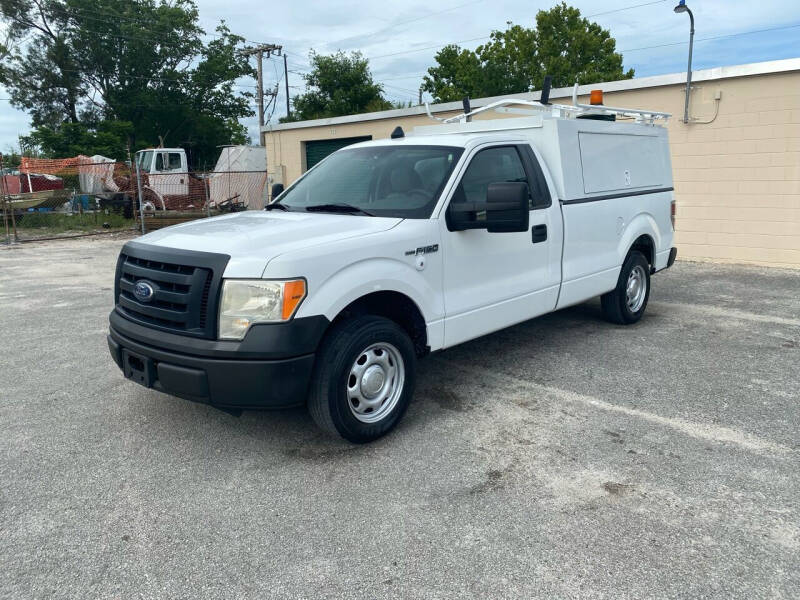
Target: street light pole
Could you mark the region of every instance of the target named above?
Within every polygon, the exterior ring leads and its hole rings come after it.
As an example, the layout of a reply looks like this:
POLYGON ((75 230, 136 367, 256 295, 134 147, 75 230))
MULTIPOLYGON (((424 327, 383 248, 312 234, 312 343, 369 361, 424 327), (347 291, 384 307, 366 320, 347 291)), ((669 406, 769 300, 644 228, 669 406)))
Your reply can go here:
POLYGON ((675 13, 687 12, 690 18, 690 35, 687 72, 687 79, 685 97, 685 111, 683 120, 685 124, 689 124, 689 107, 691 86, 692 70, 692 61, 693 41, 695 30, 693 13, 686 4, 686 0, 680 0, 679 4, 674 9, 675 13))

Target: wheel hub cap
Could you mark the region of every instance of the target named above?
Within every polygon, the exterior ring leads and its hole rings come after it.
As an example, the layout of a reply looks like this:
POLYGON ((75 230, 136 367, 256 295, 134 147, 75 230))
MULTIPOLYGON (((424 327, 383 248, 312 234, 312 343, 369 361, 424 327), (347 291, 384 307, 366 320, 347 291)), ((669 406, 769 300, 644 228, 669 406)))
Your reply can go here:
POLYGON ((360 353, 354 362, 349 372, 346 387, 346 392, 350 409, 355 418, 362 422, 373 423, 385 418, 396 406, 402 394, 405 378, 405 368, 402 356, 397 348, 388 343, 378 343, 370 346, 360 353))
POLYGON ((372 365, 366 370, 361 379, 361 383, 360 385, 362 393, 369 398, 374 398, 381 390, 385 382, 386 376, 382 367, 378 365, 372 365))
POLYGON ((644 304, 646 293, 647 284, 646 275, 643 268, 639 265, 632 269, 627 281, 626 288, 626 303, 630 311, 634 313, 638 312, 644 304))

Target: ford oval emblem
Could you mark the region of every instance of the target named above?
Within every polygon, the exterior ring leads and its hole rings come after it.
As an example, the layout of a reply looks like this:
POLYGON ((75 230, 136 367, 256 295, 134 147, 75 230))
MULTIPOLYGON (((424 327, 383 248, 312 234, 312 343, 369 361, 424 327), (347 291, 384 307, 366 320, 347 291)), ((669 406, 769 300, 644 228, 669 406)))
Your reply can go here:
POLYGON ((153 299, 155 292, 154 284, 144 280, 139 280, 135 285, 133 291, 135 298, 141 302, 148 302, 153 299))

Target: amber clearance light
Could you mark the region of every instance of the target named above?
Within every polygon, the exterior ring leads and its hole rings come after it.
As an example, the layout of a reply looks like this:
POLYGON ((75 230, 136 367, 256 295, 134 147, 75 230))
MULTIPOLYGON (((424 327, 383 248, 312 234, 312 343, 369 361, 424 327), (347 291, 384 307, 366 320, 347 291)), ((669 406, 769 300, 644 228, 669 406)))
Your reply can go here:
POLYGON ((293 281, 288 281, 284 284, 283 297, 282 316, 283 320, 289 320, 297 307, 304 298, 306 294, 305 280, 295 280, 293 281))

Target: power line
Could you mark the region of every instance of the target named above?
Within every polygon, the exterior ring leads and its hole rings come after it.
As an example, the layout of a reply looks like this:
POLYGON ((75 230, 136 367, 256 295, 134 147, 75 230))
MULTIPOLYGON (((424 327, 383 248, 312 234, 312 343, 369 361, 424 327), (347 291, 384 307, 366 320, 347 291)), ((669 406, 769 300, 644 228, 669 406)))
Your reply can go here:
POLYGON ((669 0, 655 0, 653 1, 647 2, 630 6, 618 8, 589 15, 585 15, 584 18, 590 18, 624 11, 641 7, 646 6, 663 3, 669 0))
MULTIPOLYGON (((125 39, 137 41, 141 40, 150 42, 171 43, 169 40, 160 39, 149 35, 127 35, 120 33, 116 34, 110 32, 94 31, 83 28, 80 32, 119 39, 125 39)), ((119 20, 126 20, 144 27, 145 21, 128 18, 120 16, 116 16, 112 19, 103 19, 87 15, 77 15, 72 18, 81 19, 87 19, 110 24, 115 24, 120 25, 119 20)), ((206 32, 198 25, 196 25, 198 35, 222 38, 226 36, 224 34, 210 33, 206 32)), ((21 25, 26 25, 27 23, 11 16, 11 20, 21 25)), ((158 31, 159 34, 169 34, 175 30, 166 30, 158 31)), ((244 42, 256 44, 263 43, 242 38, 244 42)), ((65 9, 58 7, 57 10, 65 11, 65 9)), ((153 24, 157 21, 149 21, 153 24)), ((232 33, 230 35, 237 35, 232 33)))
POLYGON ((385 87, 386 87, 406 93, 413 94, 411 95, 416 95, 418 92, 418 90, 412 90, 405 88, 404 88, 383 83, 384 82, 378 82, 380 83, 385 87))
MULTIPOLYGON (((700 42, 765 32, 775 31, 800 27, 800 23, 795 24, 770 28, 732 33, 704 38, 696 39, 695 42, 700 42)), ((372 60, 410 53, 452 45, 456 45, 482 39, 486 39, 491 36, 482 36, 484 37, 473 38, 442 44, 381 55, 367 58, 372 60)), ((680 41, 636 48, 618 50, 618 52, 629 52, 648 49, 680 45, 688 43, 684 41, 680 41)))
MULTIPOLYGON (((754 34, 795 28, 800 27, 800 23, 795 24, 747 31, 696 39, 695 42, 702 42, 754 34)), ((674 42, 620 50, 618 52, 622 53, 676 46, 687 44, 686 40, 678 42, 674 42)), ((465 40, 460 42, 453 42, 453 44, 464 43, 471 40, 465 40)), ((386 56, 390 56, 402 53, 394 53, 386 56)), ((416 76, 410 76, 407 78, 413 78, 416 76)), ((657 0, 660 2, 667 0, 657 0)), ((377 59, 382 57, 373 57, 377 59)), ((416 51, 415 49, 408 52, 416 51)))
POLYGON ((410 23, 440 15, 444 13, 449 12, 468 6, 483 2, 486 0, 472 0, 474 1, 467 2, 431 13, 417 17, 404 21, 392 23, 388 24, 385 29, 390 29, 410 23))
POLYGON ((400 76, 396 77, 382 78, 381 81, 391 81, 395 80, 412 79, 417 79, 421 77, 420 75, 410 75, 408 76, 400 76))
MULTIPOLYGON (((458 44, 487 39, 492 35, 487 35, 449 43, 431 46, 371 57, 367 57, 368 60, 372 60, 421 51, 438 48, 453 44, 458 44)), ((590 18, 598 16, 620 12, 646 6, 667 2, 669 0, 651 0, 651 1, 600 12, 584 16, 584 18, 590 18)), ((387 29, 407 23, 416 21, 435 16, 442 13, 447 12, 469 5, 478 3, 483 0, 475 0, 475 1, 462 4, 417 18, 387 26, 387 29)), ((326 45, 335 44, 337 41, 326 44, 326 45)), ((344 41, 345 38, 339 41, 344 41)))
MULTIPOLYGON (((142 25, 152 23, 158 23, 153 19, 148 19, 143 17, 130 17, 114 13, 103 11, 91 11, 91 15, 85 14, 88 10, 75 7, 67 8, 69 7, 54 6, 52 10, 60 11, 63 15, 71 13, 77 17, 108 23, 117 23, 120 21, 126 21, 142 25), (101 19, 93 15, 105 15, 111 19, 101 19)), ((216 37, 220 38, 225 36, 222 34, 210 33, 203 31, 202 35, 216 37)), ((264 42, 262 42, 244 39, 245 42, 260 44, 264 42)), ((136 8, 135 5, 130 5, 131 8, 136 8)), ((201 30, 202 28, 198 25, 201 30)))
POLYGON ((431 49, 439 48, 450 45, 455 45, 474 41, 487 39, 492 36, 482 36, 468 39, 444 44, 439 44, 431 46, 396 52, 387 54, 370 57, 365 57, 369 60, 373 60, 395 56, 410 53, 418 52, 431 49))
MULTIPOLYGON (((265 116, 264 97, 265 93, 263 85, 263 60, 265 55, 268 59, 273 54, 280 56, 282 53, 282 46, 274 44, 261 44, 261 45, 241 51, 243 55, 248 56, 255 55, 257 59, 257 93, 258 111, 259 131, 262 131, 265 121, 265 116)), ((270 104, 276 100, 278 92, 278 83, 273 91, 268 93, 271 97, 270 104)), ((260 133, 260 145, 265 145, 264 133, 260 133)))
MULTIPOLYGON (((135 79, 142 79, 154 82, 167 82, 176 83, 183 82, 183 80, 179 78, 173 78, 154 76, 122 75, 114 73, 122 80, 135 79)), ((59 69, 59 73, 84 73, 86 72, 78 69, 59 69)), ((243 89, 257 88, 256 84, 250 85, 235 84, 231 83, 230 85, 243 89)))
MULTIPOLYGON (((444 13, 451 12, 460 8, 484 2, 486 0, 473 0, 471 1, 457 5, 431 13, 403 21, 391 23, 388 24, 377 32, 373 32, 371 35, 375 35, 382 32, 389 31, 401 26, 430 18, 444 13)), ((348 37, 324 43, 327 46, 334 45, 347 40, 354 36, 348 36, 348 37)))
MULTIPOLYGON (((733 37, 775 31, 800 27, 800 23, 795 24, 763 29, 746 31, 703 38, 695 39, 695 43, 733 37)), ((642 50, 682 45, 689 42, 684 41, 680 41, 636 48, 621 50, 618 52, 630 52, 642 50)))

